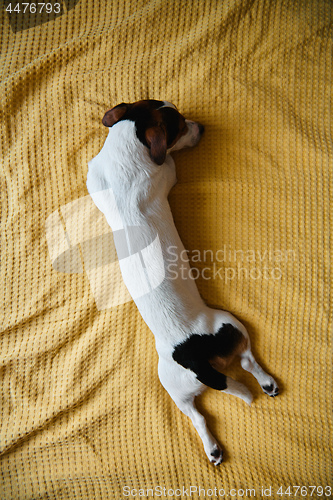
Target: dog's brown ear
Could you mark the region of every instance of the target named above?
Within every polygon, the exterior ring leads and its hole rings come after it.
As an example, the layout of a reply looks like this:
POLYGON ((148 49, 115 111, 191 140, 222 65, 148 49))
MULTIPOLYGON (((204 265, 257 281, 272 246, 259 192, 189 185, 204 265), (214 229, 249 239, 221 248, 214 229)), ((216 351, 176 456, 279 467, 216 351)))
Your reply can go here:
POLYGON ((122 118, 128 109, 129 105, 130 104, 124 103, 122 103, 107 111, 104 116, 102 120, 103 125, 107 127, 111 127, 122 118))
POLYGON ((162 165, 165 161, 167 149, 167 142, 166 133, 164 129, 160 126, 155 126, 147 129, 145 133, 145 137, 147 142, 150 149, 150 155, 152 160, 158 165, 162 165))

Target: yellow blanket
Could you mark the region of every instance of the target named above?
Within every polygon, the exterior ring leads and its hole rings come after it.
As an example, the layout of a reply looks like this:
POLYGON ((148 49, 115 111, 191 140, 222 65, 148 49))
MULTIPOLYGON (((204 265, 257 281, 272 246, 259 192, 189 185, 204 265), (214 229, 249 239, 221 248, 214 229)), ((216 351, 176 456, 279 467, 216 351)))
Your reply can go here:
MULTIPOLYGON (((332 83, 332 4, 330 0, 206 0, 64 1, 39 14, 29 3, 26 12, 13 12, 22 2, 3 2, 1 14, 1 288, 1 370, 0 499, 119 499, 140 496, 171 498, 296 498, 332 498, 332 318, 329 285, 332 178, 332 144, 330 124, 330 106, 332 83), (100 122, 105 110, 116 104, 148 98, 172 100, 185 115, 206 125, 205 135, 196 149, 175 153, 178 181, 169 198, 176 225, 189 255, 199 290, 207 303, 233 312, 249 329, 256 358, 278 381, 282 392, 275 400, 264 395, 255 380, 236 365, 231 374, 250 388, 256 398, 250 408, 236 398, 209 389, 198 401, 211 429, 224 448, 224 463, 217 469, 208 462, 192 423, 179 411, 159 383, 154 339, 132 302, 124 295, 117 303, 99 303, 90 268, 84 262, 84 243, 90 240, 80 216, 80 204, 86 204, 87 162, 101 150, 107 131, 100 122)), ((119 294, 123 292, 119 276, 113 280, 119 294)))

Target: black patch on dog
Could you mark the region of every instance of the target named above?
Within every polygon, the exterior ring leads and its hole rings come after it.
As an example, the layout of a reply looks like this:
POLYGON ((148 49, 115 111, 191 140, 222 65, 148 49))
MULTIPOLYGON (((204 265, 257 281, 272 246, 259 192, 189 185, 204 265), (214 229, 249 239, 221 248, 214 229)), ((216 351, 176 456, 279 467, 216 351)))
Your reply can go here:
POLYGON ((229 356, 235 349, 243 337, 242 333, 231 324, 223 324, 216 334, 194 334, 185 341, 175 346, 173 354, 173 359, 185 368, 192 370, 196 375, 199 381, 212 388, 218 390, 223 390, 227 388, 226 380, 226 376, 213 368, 208 361, 216 356, 223 357, 229 356))

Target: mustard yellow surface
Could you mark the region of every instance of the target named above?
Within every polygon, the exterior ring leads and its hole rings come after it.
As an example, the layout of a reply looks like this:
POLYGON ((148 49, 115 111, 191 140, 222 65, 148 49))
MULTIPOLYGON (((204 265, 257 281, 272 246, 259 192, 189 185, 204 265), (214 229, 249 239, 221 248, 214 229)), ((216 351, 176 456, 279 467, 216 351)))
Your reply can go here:
POLYGON ((332 498, 332 454, 332 305, 330 299, 330 261, 332 217, 332 3, 328 0, 207 0, 95 1, 61 2, 62 15, 36 26, 24 24, 13 32, 2 2, 1 10, 1 282, 1 371, 0 499, 119 499, 148 494, 157 498, 205 498, 243 498, 332 498), (169 197, 176 224, 190 257, 201 295, 209 304, 230 310, 248 326, 256 358, 278 379, 282 395, 274 399, 264 395, 255 380, 236 365, 230 372, 252 390, 255 398, 251 407, 231 396, 208 390, 198 402, 211 429, 224 448, 224 463, 217 469, 209 463, 191 422, 182 415, 159 383, 154 339, 132 302, 98 310, 85 267, 64 272, 55 269, 46 235, 46 222, 51 214, 86 196, 87 162, 101 150, 107 131, 100 122, 105 110, 116 104, 149 98, 165 99, 174 102, 183 114, 206 125, 205 134, 197 148, 176 153, 178 183, 169 197))

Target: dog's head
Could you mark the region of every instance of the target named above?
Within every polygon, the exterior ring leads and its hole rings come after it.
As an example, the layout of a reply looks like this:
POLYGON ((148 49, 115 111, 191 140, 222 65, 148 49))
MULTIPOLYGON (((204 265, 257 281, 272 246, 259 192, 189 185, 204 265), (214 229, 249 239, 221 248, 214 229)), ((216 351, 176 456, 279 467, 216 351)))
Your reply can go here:
POLYGON ((137 136, 141 143, 149 149, 151 159, 158 165, 163 165, 167 153, 187 147, 191 147, 197 144, 205 128, 201 124, 186 119, 180 114, 175 106, 167 101, 149 100, 142 100, 134 103, 122 103, 107 111, 104 116, 102 122, 105 126, 110 127, 123 120, 129 120, 135 123, 136 132, 137 136))

